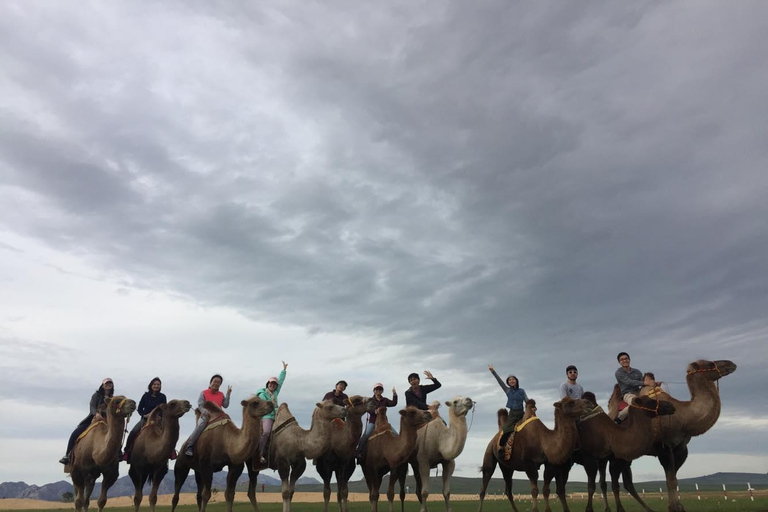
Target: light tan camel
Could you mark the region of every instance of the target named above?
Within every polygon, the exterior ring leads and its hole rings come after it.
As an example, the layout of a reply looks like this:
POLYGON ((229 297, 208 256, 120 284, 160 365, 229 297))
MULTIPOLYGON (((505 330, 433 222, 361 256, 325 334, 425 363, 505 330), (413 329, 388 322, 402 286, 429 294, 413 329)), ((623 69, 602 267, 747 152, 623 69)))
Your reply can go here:
MULTIPOLYGON (((386 407, 378 407, 375 428, 366 444, 363 455, 362 468, 369 491, 369 499, 373 512, 377 512, 381 483, 385 474, 406 464, 416 447, 417 435, 417 428, 433 419, 432 413, 426 410, 421 410, 413 406, 409 406, 399 412, 401 418, 399 436, 393 433, 386 414, 386 407)), ((394 484, 397 479, 395 475, 391 475, 387 495, 391 508, 394 498, 394 484)))
POLYGON ((115 396, 107 400, 106 423, 98 413, 88 428, 74 446, 69 464, 65 466, 64 471, 71 474, 75 495, 75 510, 79 512, 88 510, 90 498, 97 478, 103 475, 100 497, 97 502, 99 511, 103 510, 107 500, 107 492, 119 477, 119 453, 127 419, 136 409, 136 402, 123 396, 115 396))
POLYGON ((348 512, 348 482, 355 469, 355 450, 362 433, 362 416, 375 408, 375 401, 371 398, 356 395, 348 398, 349 404, 346 408, 347 418, 343 428, 333 428, 331 432, 331 442, 327 451, 317 459, 316 469, 323 480, 323 491, 324 503, 323 512, 328 512, 331 490, 331 478, 335 474, 337 486, 337 500, 340 512, 348 512))
MULTIPOLYGON (((413 469, 416 485, 416 492, 421 504, 421 512, 427 512, 427 501, 429 494, 429 473, 431 468, 436 468, 438 464, 442 466, 443 495, 447 512, 451 512, 450 499, 450 480, 455 468, 455 459, 461 454, 464 448, 467 436, 467 427, 466 416, 472 409, 475 403, 469 397, 457 396, 453 400, 444 402, 448 408, 449 422, 448 427, 441 421, 431 421, 417 431, 416 449, 408 461, 413 469)), ((401 493, 401 510, 404 509, 404 484, 407 468, 400 467, 397 472, 401 493)), ((433 402, 435 411, 439 406, 439 402, 433 402)))
MULTIPOLYGON (((269 450, 269 468, 278 471, 281 480, 283 512, 290 512, 296 482, 306 470, 306 459, 316 459, 328 450, 331 442, 331 429, 335 428, 331 421, 336 418, 345 418, 347 413, 344 407, 335 404, 328 399, 316 404, 312 417, 310 430, 301 428, 285 403, 280 405, 275 420, 269 450)), ((256 489, 259 470, 253 470, 253 464, 248 463, 249 485, 248 495, 254 512, 259 512, 256 497, 256 489)))
POLYGON ((138 512, 143 497, 142 488, 149 479, 153 482, 149 497, 150 511, 155 512, 158 488, 168 471, 168 460, 179 438, 179 418, 191 409, 191 403, 186 400, 172 400, 166 404, 163 404, 155 408, 150 414, 145 425, 140 431, 135 440, 128 461, 130 465, 129 475, 135 487, 134 500, 134 510, 138 512))
MULTIPOLYGON (((593 512, 593 498, 596 488, 596 476, 599 470, 602 496, 608 510, 607 489, 605 478, 605 468, 610 458, 612 465, 619 469, 625 464, 646 454, 654 442, 654 428, 657 428, 661 417, 675 413, 674 405, 667 401, 659 401, 646 397, 638 397, 630 408, 628 418, 619 426, 595 402, 594 393, 585 393, 583 397, 591 402, 594 408, 581 418, 579 426, 579 449, 574 452, 572 461, 583 466, 588 477, 588 493, 587 512, 593 512)), ((545 463, 542 493, 546 504, 545 511, 550 512, 549 497, 551 479, 556 478, 558 497, 565 512, 569 511, 565 496, 565 486, 572 463, 569 460, 566 464, 557 466, 549 463, 545 463)), ((645 507, 633 485, 628 485, 627 490, 645 507)), ((617 512, 623 511, 621 503, 617 501, 617 512)), ((617 481, 613 486, 618 487, 617 481)))
POLYGON ((172 512, 178 504, 180 490, 189 473, 190 469, 194 469, 197 488, 197 503, 200 512, 204 512, 211 495, 213 473, 220 471, 228 465, 227 485, 225 493, 227 512, 232 512, 236 484, 243 470, 244 465, 257 451, 262 432, 261 418, 274 410, 273 403, 254 396, 246 400, 241 401, 243 422, 241 428, 237 428, 221 408, 211 402, 207 402, 203 405, 210 413, 209 427, 201 434, 196 443, 193 457, 187 456, 182 446, 174 467, 175 488, 172 500, 172 512))
MULTIPOLYGON (((662 420, 655 437, 653 446, 646 454, 657 456, 665 472, 668 496, 668 511, 673 512, 684 512, 677 488, 677 472, 689 455, 687 445, 691 437, 701 435, 710 429, 717 421, 721 408, 719 393, 716 383, 719 379, 734 372, 737 367, 732 361, 724 360, 713 361, 699 360, 688 364, 686 379, 691 395, 691 401, 680 401, 663 392, 657 393, 654 398, 671 402, 675 407, 676 413, 662 420)), ((631 469, 628 464, 621 473, 626 487, 632 479, 631 469)), ((615 388, 609 404, 609 411, 615 410, 619 399, 618 392, 615 388)), ((613 492, 618 501, 618 487, 613 492)))
MULTIPOLYGON (((525 472, 530 482, 532 499, 532 512, 538 512, 538 468, 546 461, 560 465, 565 463, 571 456, 578 443, 578 433, 575 421, 592 406, 588 401, 581 399, 572 400, 569 396, 554 404, 555 429, 550 430, 534 416, 524 427, 515 434, 510 460, 499 460, 497 450, 499 432, 492 438, 485 451, 482 467, 482 486, 479 495, 480 501, 479 512, 481 512, 488 484, 498 463, 505 483, 505 493, 514 511, 517 512, 512 492, 512 474, 516 470, 525 472)), ((500 409, 497 414, 499 429, 506 422, 508 414, 507 409, 500 409)), ((529 400, 526 406, 526 416, 530 416, 535 404, 534 400, 529 400)), ((523 426, 525 420, 517 426, 523 426)))

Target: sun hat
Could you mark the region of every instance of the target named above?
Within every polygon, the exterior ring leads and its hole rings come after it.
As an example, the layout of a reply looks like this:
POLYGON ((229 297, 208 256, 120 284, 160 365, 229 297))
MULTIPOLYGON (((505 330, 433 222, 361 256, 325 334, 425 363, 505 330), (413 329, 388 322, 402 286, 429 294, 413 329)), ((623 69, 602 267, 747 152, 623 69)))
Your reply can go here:
POLYGON ((102 384, 103 385, 107 383, 108 382, 114 384, 113 380, 111 378, 107 377, 108 378, 103 379, 102 384))
POLYGON ((374 392, 376 390, 374 389, 381 388, 383 391, 384 387, 382 383, 376 383, 373 387, 374 392))
POLYGON ((273 376, 268 379, 267 384, 271 383, 272 382, 280 384, 279 383, 278 378, 273 376))

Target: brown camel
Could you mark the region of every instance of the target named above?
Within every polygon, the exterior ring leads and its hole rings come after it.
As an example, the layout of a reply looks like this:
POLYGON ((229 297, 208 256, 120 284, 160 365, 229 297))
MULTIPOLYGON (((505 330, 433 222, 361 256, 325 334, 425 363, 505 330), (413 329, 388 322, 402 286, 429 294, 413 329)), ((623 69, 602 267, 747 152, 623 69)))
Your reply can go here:
MULTIPOLYGON (((434 419, 430 411, 421 410, 414 406, 409 406, 398 412, 401 416, 399 436, 393 433, 386 414, 386 407, 378 408, 375 428, 366 444, 363 455, 362 468, 369 491, 369 499, 373 512, 378 510, 379 491, 383 477, 387 473, 405 465, 415 450, 417 439, 417 428, 422 425, 434 419)), ((394 484, 397 479, 397 475, 391 474, 387 495, 390 505, 394 499, 394 484)))
POLYGON ((122 443, 122 439, 128 418, 136 409, 136 402, 121 395, 107 399, 106 423, 98 413, 88 428, 82 435, 73 448, 69 463, 65 466, 64 471, 71 474, 75 495, 75 508, 77 512, 89 510, 89 501, 97 478, 103 475, 100 497, 97 502, 99 511, 103 510, 107 500, 107 492, 119 477, 119 453, 122 443))
POLYGON ((146 424, 140 431, 134 442, 128 462, 130 464, 129 475, 135 487, 134 500, 134 510, 138 512, 142 499, 142 489, 145 483, 151 479, 152 487, 149 497, 150 511, 155 512, 158 488, 168 471, 168 463, 169 457, 179 438, 179 418, 191 409, 191 404, 186 400, 172 400, 166 404, 163 404, 155 408, 150 414, 146 424))
MULTIPOLYGON (((418 430, 416 448, 409 461, 413 469, 416 482, 416 492, 421 504, 421 512, 427 512, 427 501, 429 494, 429 473, 431 468, 436 468, 438 464, 442 466, 443 495, 447 512, 451 512, 450 499, 450 480, 455 468, 455 459, 462 453, 467 437, 467 430, 466 416, 474 406, 474 402, 468 397, 457 396, 453 400, 444 402, 448 408, 449 426, 445 425, 442 421, 432 421, 418 430)), ((407 468, 400 468, 396 471, 400 481, 401 499, 401 511, 404 507, 404 497, 403 489, 407 468)), ((436 411, 439 406, 439 402, 434 402, 436 411)))
MULTIPOLYGON (((627 419, 619 426, 599 407, 595 404, 594 393, 585 393, 584 398, 592 402, 594 409, 581 418, 579 429, 579 449, 574 452, 572 460, 563 465, 557 466, 549 463, 545 463, 543 493, 547 512, 551 511, 549 503, 550 485, 553 476, 556 480, 558 497, 565 512, 569 510, 565 496, 565 487, 572 462, 577 462, 583 466, 588 477, 588 493, 587 512, 593 512, 593 498, 596 488, 596 474, 600 471, 602 496, 607 509, 607 488, 605 480, 605 469, 608 461, 620 469, 622 464, 645 455, 654 442, 654 428, 658 428, 660 417, 675 413, 674 405, 667 401, 659 401, 646 397, 638 397, 631 407, 627 419)), ((626 489, 647 509, 632 484, 626 489)), ((621 503, 617 501, 617 512, 623 511, 621 503)), ((618 488, 617 481, 613 487, 618 488)))
MULTIPOLYGON (((335 404, 328 399, 316 404, 312 417, 310 429, 306 430, 301 428, 285 403, 280 405, 275 420, 269 450, 269 468, 278 471, 282 484, 282 492, 283 512, 290 512, 296 482, 306 470, 306 459, 316 459, 328 450, 331 442, 331 432, 334 427, 331 421, 336 418, 345 418, 347 413, 344 407, 335 404)), ((253 470, 254 464, 248 463, 249 484, 248 495, 254 512, 258 512, 256 497, 256 487, 259 470, 253 470)))
POLYGON ((227 485, 225 493, 227 512, 232 512, 236 483, 243 470, 244 462, 250 459, 257 450, 262 432, 261 418, 275 409, 272 403, 254 396, 241 402, 243 423, 239 430, 218 405, 208 401, 203 405, 211 414, 209 426, 200 436, 196 443, 193 457, 187 456, 182 448, 176 461, 174 470, 175 482, 175 489, 172 501, 172 512, 178 504, 180 490, 189 473, 190 469, 194 469, 197 488, 197 503, 200 512, 204 512, 211 495, 213 473, 222 470, 224 466, 228 466, 227 485))
MULTIPOLYGON (((677 472, 688 457, 688 443, 692 437, 703 434, 715 424, 720 414, 721 404, 716 382, 721 378, 734 372, 737 367, 732 361, 724 360, 715 361, 699 360, 688 364, 686 379, 691 395, 691 401, 680 401, 663 392, 656 393, 654 398, 671 402, 675 407, 676 413, 662 420, 655 437, 653 447, 645 453, 657 456, 665 472, 668 495, 668 511, 673 512, 684 512, 677 488, 677 472)), ((615 388, 609 404, 609 411, 615 410, 619 399, 618 393, 615 388)), ((626 487, 628 481, 631 482, 631 469, 628 464, 623 470, 622 475, 626 487)), ((613 492, 618 501, 618 487, 613 492)))
POLYGON ((356 395, 348 398, 349 404, 346 408, 347 418, 343 428, 333 428, 331 434, 331 443, 328 450, 318 458, 316 468, 324 483, 323 489, 324 505, 323 512, 327 512, 331 493, 331 478, 335 473, 337 485, 337 501, 341 512, 348 512, 348 482, 355 469, 355 450, 362 433, 362 416, 375 408, 374 399, 356 395))
MULTIPOLYGON (((578 433, 575 421, 587 410, 591 408, 591 404, 585 400, 566 397, 555 403, 555 427, 552 431, 545 426, 533 415, 526 425, 525 417, 517 427, 522 427, 515 435, 510 460, 499 460, 497 452, 499 432, 492 438, 485 451, 482 467, 483 481, 479 495, 480 501, 479 512, 482 512, 483 503, 488 484, 498 463, 501 469, 505 484, 505 492, 513 510, 517 512, 512 492, 512 475, 515 470, 524 470, 530 481, 532 500, 532 512, 538 512, 538 468, 546 461, 555 464, 562 465, 568 460, 578 444, 578 433)), ((508 413, 506 409, 500 409, 497 413, 499 428, 506 422, 508 413)), ((529 400, 526 406, 526 416, 530 416, 535 404, 534 400, 529 400)))

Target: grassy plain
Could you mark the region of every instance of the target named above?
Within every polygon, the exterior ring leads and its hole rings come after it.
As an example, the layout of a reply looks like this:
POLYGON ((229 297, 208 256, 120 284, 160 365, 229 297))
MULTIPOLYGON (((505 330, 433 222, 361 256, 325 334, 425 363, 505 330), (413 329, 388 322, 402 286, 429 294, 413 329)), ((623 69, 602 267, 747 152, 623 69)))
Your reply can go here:
MULTIPOLYGON (((683 494, 683 502, 687 512, 768 512, 768 493, 760 492, 752 502, 746 492, 730 493, 726 501, 720 493, 703 493, 700 502, 695 495, 683 494)), ((477 512, 479 502, 475 496, 457 496, 452 501, 453 512, 477 512)), ((490 496, 484 504, 484 512, 510 512, 511 508, 506 500, 500 496, 490 496)), ((261 500, 262 494, 258 494, 260 512, 282 512, 282 505, 278 502, 279 497, 271 493, 270 499, 261 500)), ((292 512, 321 512, 323 503, 300 501, 292 504, 292 512)), ((365 496, 355 495, 349 506, 350 512, 370 512, 370 506, 365 496)), ((653 509, 659 512, 667 511, 667 501, 658 495, 646 496, 646 503, 653 509)), ((584 510, 587 501, 578 493, 569 498, 569 506, 573 512, 584 510)), ((516 496, 515 501, 520 512, 527 512, 532 510, 530 496, 516 496)), ((643 510, 631 497, 622 495, 622 502, 627 512, 639 512, 643 510)), ((440 494, 430 497, 429 508, 434 512, 441 512, 445 510, 440 494)), ((209 512, 225 512, 226 508, 222 497, 218 496, 208 506, 209 512)), ((0 499, 0 507, 4 511, 19 510, 25 512, 51 512, 51 508, 39 509, 29 507, 9 508, 3 507, 0 499)), ((419 505, 411 494, 405 504, 405 512, 419 512, 419 505)), ((110 512, 131 512, 134 508, 122 506, 108 502, 106 510, 110 512)), ((250 504, 238 497, 235 506, 235 512, 251 512, 250 504)), ((176 512, 196 512, 197 507, 193 505, 179 505, 176 512)), ((561 512, 562 508, 556 498, 552 503, 552 512, 561 512)), ((380 510, 384 511, 388 510, 386 496, 379 504, 380 510)), ((595 502, 595 510, 602 511, 604 507, 599 497, 595 502)), ((157 506, 157 512, 170 512, 170 506, 157 506)), ((337 510, 333 496, 330 510, 334 512, 337 510)), ((141 510, 149 510, 145 496, 141 510)), ((539 510, 544 511, 544 502, 540 499, 539 510)), ((95 501, 91 500, 92 510, 96 510, 95 501)), ((314 499, 322 499, 321 495, 316 495, 314 499)), ((611 509, 615 510, 614 502, 611 502, 611 509)), ((127 502, 120 500, 121 505, 127 502)), ((395 509, 399 511, 399 504, 395 509)))

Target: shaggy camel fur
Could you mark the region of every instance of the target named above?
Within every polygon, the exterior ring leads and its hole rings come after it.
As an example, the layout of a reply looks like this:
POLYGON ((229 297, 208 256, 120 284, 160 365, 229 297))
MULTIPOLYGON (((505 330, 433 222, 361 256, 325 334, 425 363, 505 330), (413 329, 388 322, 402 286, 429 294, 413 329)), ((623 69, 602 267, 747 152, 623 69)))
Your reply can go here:
POLYGON ((168 471, 168 459, 179 438, 179 418, 191 409, 191 404, 186 400, 173 400, 157 407, 150 413, 147 423, 137 435, 128 461, 130 465, 129 475, 135 487, 134 500, 134 510, 138 512, 143 497, 142 490, 145 483, 151 479, 152 485, 149 497, 150 511, 155 512, 158 488, 168 471))
MULTIPOLYGON (((345 418, 347 413, 344 407, 335 404, 328 399, 316 404, 312 417, 310 429, 306 430, 301 428, 285 403, 280 405, 276 416, 269 449, 269 468, 278 471, 282 485, 283 512, 290 512, 296 482, 306 470, 306 459, 316 459, 329 449, 331 441, 331 434, 333 427, 332 420, 336 418, 345 418)), ((248 495, 254 512, 259 512, 256 497, 256 489, 259 470, 253 470, 253 464, 248 463, 249 484, 248 495)))
POLYGON ((102 512, 107 500, 107 492, 117 479, 119 474, 119 453, 127 419, 136 409, 136 402, 123 396, 116 396, 107 400, 106 423, 98 413, 94 418, 91 425, 74 447, 70 459, 70 463, 65 466, 64 471, 71 474, 75 495, 75 510, 79 512, 88 510, 90 497, 99 474, 103 476, 101 491, 98 501, 98 510, 102 512))
MULTIPOLYGON (((579 449, 574 452, 572 461, 582 465, 588 477, 588 493, 587 512, 593 512, 593 498, 596 488, 596 474, 600 471, 602 496, 608 510, 607 489, 605 478, 606 463, 610 460, 613 467, 621 468, 622 464, 643 456, 652 446, 654 439, 654 429, 658 427, 660 419, 653 419, 673 414, 676 410, 669 401, 659 401, 646 397, 638 397, 631 407, 627 418, 620 427, 602 409, 596 407, 593 393, 585 393, 584 398, 591 396, 595 409, 584 416, 581 420, 579 428, 579 449)), ((570 460, 566 464, 558 466, 546 463, 544 472, 542 493, 546 504, 545 511, 550 512, 549 500, 551 478, 556 479, 558 497, 565 512, 569 510, 565 496, 565 487, 572 464, 570 460)), ((642 503, 633 485, 629 485, 626 489, 642 503)), ((624 510, 617 500, 617 512, 624 510)), ((614 489, 618 489, 618 482, 613 482, 614 489)))
POLYGON ((347 417, 343 429, 337 428, 332 429, 331 436, 331 443, 328 450, 318 458, 316 468, 324 483, 323 490, 324 503, 323 512, 328 512, 331 490, 331 478, 335 473, 337 485, 337 500, 340 512, 348 512, 348 482, 355 469, 355 450, 361 436, 363 427, 362 416, 375 408, 375 401, 371 398, 356 395, 348 398, 347 417))
MULTIPOLYGON (((431 412, 413 406, 409 406, 399 412, 401 419, 399 436, 393 433, 387 415, 385 407, 378 408, 375 428, 366 445, 363 455, 362 468, 369 491, 369 500, 371 504, 372 512, 377 512, 381 483, 385 474, 406 464, 416 448, 417 436, 417 428, 433 419, 431 412)), ((391 474, 387 495, 390 507, 394 499, 394 484, 397 476, 391 474)))
MULTIPOLYGON (((444 402, 448 408, 449 426, 445 425, 442 421, 432 421, 417 431, 417 438, 416 449, 409 460, 416 482, 416 492, 421 504, 421 512, 427 512, 427 501, 429 494, 429 473, 431 468, 436 468, 439 463, 442 467, 443 495, 447 512, 451 512, 450 499, 450 479, 454 471, 455 465, 454 459, 462 453, 468 433, 466 416, 475 404, 469 397, 456 396, 453 400, 444 402)), ((401 467, 397 470, 397 477, 400 482, 401 496, 401 511, 404 507, 404 497, 403 488, 408 467, 401 467)), ((439 402, 434 402, 436 411, 439 406, 439 402)))
MULTIPOLYGON (((554 404, 555 429, 550 430, 535 418, 515 434, 510 460, 498 460, 497 448, 499 432, 492 438, 485 451, 482 467, 483 480, 479 495, 480 501, 479 512, 481 512, 488 484, 498 462, 501 469, 505 484, 505 493, 514 511, 517 512, 512 492, 512 475, 515 470, 524 470, 530 481, 532 500, 532 512, 538 512, 538 468, 546 461, 556 464, 564 464, 571 456, 578 443, 578 436, 576 421, 585 411, 591 408, 591 404, 585 400, 566 397, 554 404)), ((507 409, 501 409, 498 413, 498 422, 500 430, 507 418, 507 409)), ((530 416, 531 408, 536 405, 532 399, 526 405, 526 416, 530 416)))
POLYGON ((261 418, 275 409, 272 403, 254 396, 246 400, 241 401, 243 422, 242 428, 238 429, 220 407, 210 401, 203 404, 211 413, 210 429, 203 431, 196 443, 194 453, 191 457, 184 454, 184 446, 182 446, 174 467, 175 488, 172 500, 172 512, 178 504, 180 490, 189 473, 190 469, 194 469, 197 488, 197 503, 200 512, 204 512, 211 495, 213 473, 220 471, 228 465, 227 485, 225 493, 227 512, 232 512, 236 483, 243 470, 244 462, 250 459, 257 450, 262 432, 261 418))
MULTIPOLYGON (((662 420, 655 437, 653 447, 645 453, 657 456, 665 472, 668 496, 668 511, 673 512, 685 512, 677 490, 677 472, 689 455, 687 446, 692 436, 698 436, 709 430, 717 421, 721 408, 719 393, 716 383, 719 379, 734 372, 737 367, 733 362, 726 360, 711 361, 699 360, 688 364, 686 379, 691 395, 691 401, 679 401, 663 392, 655 393, 654 398, 671 402, 675 407, 676 413, 662 420)), ((625 485, 631 481, 631 468, 627 465, 622 474, 625 485)), ((614 410, 618 402, 618 393, 614 390, 608 410, 614 410)), ((618 489, 614 489, 614 494, 618 501, 618 489)))

